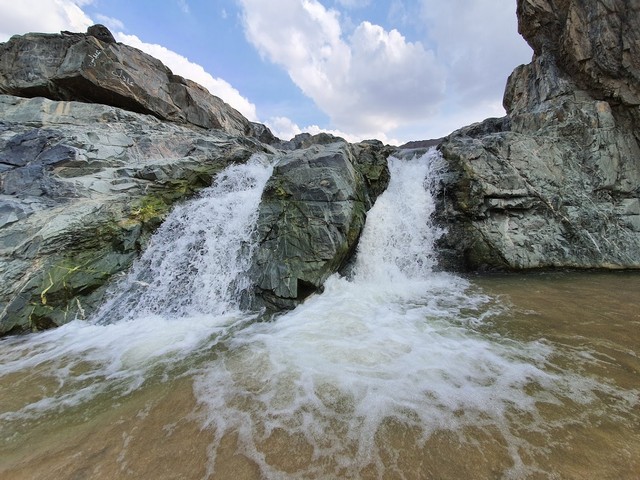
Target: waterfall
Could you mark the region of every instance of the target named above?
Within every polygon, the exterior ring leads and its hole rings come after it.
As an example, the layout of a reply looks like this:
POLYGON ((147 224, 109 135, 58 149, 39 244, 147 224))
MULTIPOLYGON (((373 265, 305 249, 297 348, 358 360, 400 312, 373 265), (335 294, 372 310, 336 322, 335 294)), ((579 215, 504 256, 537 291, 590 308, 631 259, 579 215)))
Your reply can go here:
POLYGON ((390 183, 368 214, 369 218, 359 243, 356 270, 356 282, 382 282, 390 284, 406 281, 424 279, 431 275, 436 259, 434 243, 442 232, 431 221, 436 206, 431 193, 431 182, 441 165, 441 159, 437 151, 433 150, 421 158, 403 159, 391 157, 389 161, 390 183))
POLYGON ((554 344, 530 335, 527 317, 527 335, 513 334, 506 325, 513 317, 501 300, 486 295, 465 278, 437 270, 435 244, 441 232, 433 223, 434 200, 432 190, 442 160, 436 151, 411 159, 389 158, 390 184, 368 213, 350 278, 334 275, 326 281, 324 291, 269 322, 256 322, 254 316, 240 310, 237 299, 247 286, 245 275, 253 248, 251 240, 261 194, 272 169, 257 156, 245 165, 232 165, 218 176, 213 186, 189 203, 175 208, 127 277, 121 280, 93 322, 74 321, 60 328, 33 335, 0 340, 0 440, 28 451, 41 441, 40 432, 55 432, 44 438, 70 442, 64 423, 85 424, 88 417, 99 426, 96 436, 113 431, 114 417, 125 426, 121 446, 110 451, 97 438, 93 456, 74 455, 73 462, 98 462, 98 466, 80 464, 79 473, 110 464, 123 473, 137 451, 144 469, 154 462, 153 450, 168 438, 172 455, 190 451, 191 442, 204 442, 200 464, 207 479, 235 475, 245 460, 255 478, 421 478, 426 456, 469 470, 436 470, 434 478, 472 477, 476 461, 509 479, 542 473, 526 463, 533 451, 546 462, 548 442, 555 432, 584 421, 571 412, 559 420, 554 408, 566 404, 573 413, 602 396, 602 406, 614 398, 624 413, 637 409, 637 390, 625 391, 564 368, 587 360, 590 353, 577 350, 559 357, 554 344), (148 412, 161 403, 163 415, 146 423, 148 412), (192 422, 197 433, 187 428, 181 437, 180 427, 192 422), (539 405, 553 406, 545 419, 539 405), (163 385, 171 401, 157 393, 163 385), (113 411, 100 422, 98 412, 113 411), (470 451, 478 457, 461 458, 470 451))
POLYGON ((148 315, 160 315, 166 317, 180 317, 198 315, 222 315, 238 307, 239 297, 250 286, 245 276, 251 260, 252 245, 251 239, 262 191, 273 169, 255 155, 247 164, 230 166, 217 176, 212 186, 205 190, 197 199, 176 207, 154 235, 142 256, 135 264, 125 280, 116 285, 110 299, 101 309, 97 316, 100 322, 137 318, 148 315))
POLYGON ((139 389, 152 376, 150 372, 170 372, 180 361, 209 348, 236 325, 251 321, 252 317, 238 310, 238 297, 248 286, 245 275, 252 250, 252 236, 262 192, 273 168, 257 154, 245 164, 230 166, 217 175, 214 184, 188 203, 177 206, 150 240, 148 247, 125 278, 115 284, 107 301, 90 321, 74 321, 55 329, 28 336, 3 339, 0 355, 0 377, 33 370, 34 381, 56 386, 34 394, 32 401, 16 411, 0 411, 0 421, 37 417, 45 413, 81 405, 102 395, 116 397, 139 389))
POLYGON ((273 322, 250 325, 225 343, 233 354, 223 362, 212 362, 195 382, 195 393, 205 408, 204 424, 215 431, 217 444, 227 432, 238 432, 243 453, 259 465, 263 476, 276 479, 279 472, 266 462, 260 446, 277 430, 311 445, 317 462, 298 474, 302 478, 327 475, 322 463, 335 466, 330 476, 352 478, 367 464, 378 468, 382 461, 374 438, 389 418, 419 430, 425 438, 438 429, 460 429, 490 417, 507 436, 505 412, 513 405, 529 411, 535 403, 523 388, 532 380, 547 386, 553 379, 540 368, 548 352, 544 346, 503 343, 488 339, 473 328, 495 312, 487 295, 471 291, 469 283, 459 276, 434 271, 435 259, 434 244, 440 233, 431 218, 435 203, 430 188, 441 157, 436 151, 411 159, 390 158, 391 183, 369 212, 359 246, 353 278, 330 277, 325 284, 325 291, 273 322), (241 410, 234 406, 239 398, 243 398, 241 410))

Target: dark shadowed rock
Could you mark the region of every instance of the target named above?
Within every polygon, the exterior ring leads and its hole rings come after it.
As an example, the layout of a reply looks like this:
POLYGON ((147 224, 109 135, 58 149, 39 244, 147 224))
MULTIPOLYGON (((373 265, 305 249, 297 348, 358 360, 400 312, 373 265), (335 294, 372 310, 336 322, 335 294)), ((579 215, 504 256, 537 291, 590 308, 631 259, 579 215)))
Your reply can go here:
POLYGON ((518 67, 508 79, 503 103, 509 115, 503 119, 492 119, 454 132, 441 144, 441 150, 450 167, 450 173, 443 178, 438 218, 450 228, 442 243, 446 265, 464 268, 491 268, 590 267, 609 268, 640 267, 640 4, 638 0, 576 1, 518 0, 519 29, 535 51, 532 63, 518 67))
POLYGON ((389 182, 387 159, 392 150, 378 142, 350 145, 343 141, 312 146, 280 155, 271 178, 266 185, 260 207, 257 230, 258 242, 251 275, 256 286, 258 300, 273 310, 293 307, 320 288, 328 276, 341 269, 353 255, 365 221, 366 212, 389 182))
MULTIPOLYGON (((32 33, 13 37, 7 42, 0 45, 0 93, 26 97, 42 96, 54 100, 98 103, 117 107, 139 113, 151 114, 161 119, 211 129, 218 129, 237 135, 254 135, 257 128, 237 111, 196 83, 175 75, 158 60, 132 47, 117 43, 106 27, 94 24, 86 34, 40 34, 32 33)), ((265 126, 259 126, 260 134, 267 140, 265 126)))
POLYGON ((414 141, 410 141, 398 147, 400 149, 427 149, 431 147, 436 147, 441 144, 444 138, 437 138, 439 139, 434 139, 414 141))
POLYGON ((117 43, 114 37, 106 26, 99 24, 91 26, 87 29, 87 34, 95 37, 99 40, 105 43, 117 43))

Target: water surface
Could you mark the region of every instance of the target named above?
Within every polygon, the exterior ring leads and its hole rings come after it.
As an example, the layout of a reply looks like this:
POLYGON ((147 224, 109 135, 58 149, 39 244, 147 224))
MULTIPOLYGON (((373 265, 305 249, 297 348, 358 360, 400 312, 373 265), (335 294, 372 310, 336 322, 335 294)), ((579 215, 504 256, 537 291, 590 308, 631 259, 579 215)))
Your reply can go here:
POLYGON ((390 160, 392 183, 369 213, 351 278, 330 277, 322 294, 312 296, 300 307, 269 322, 256 322, 256 315, 241 311, 236 302, 251 249, 251 226, 270 167, 260 162, 231 168, 195 208, 177 209, 148 251, 93 322, 74 322, 53 331, 0 340, 0 477, 14 479, 57 478, 201 479, 320 478, 492 479, 497 478, 640 479, 640 274, 594 272, 462 277, 433 270, 436 254, 431 246, 440 232, 427 221, 434 205, 428 188, 438 159, 432 154, 412 161, 390 160))

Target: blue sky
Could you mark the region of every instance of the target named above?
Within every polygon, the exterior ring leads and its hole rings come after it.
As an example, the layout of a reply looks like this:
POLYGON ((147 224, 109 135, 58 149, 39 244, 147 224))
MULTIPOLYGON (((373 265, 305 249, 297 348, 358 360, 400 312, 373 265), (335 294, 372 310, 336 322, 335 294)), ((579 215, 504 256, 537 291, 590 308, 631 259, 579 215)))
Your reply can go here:
POLYGON ((119 40, 156 56, 176 73, 199 82, 254 121, 265 123, 283 140, 303 131, 329 131, 353 141, 374 137, 392 144, 443 136, 460 127, 493 116, 502 116, 502 94, 507 77, 517 65, 530 61, 532 51, 516 31, 515 0, 71 0, 0 0, 0 41, 6 41, 11 35, 32 32, 84 31, 92 23, 104 23, 119 40))

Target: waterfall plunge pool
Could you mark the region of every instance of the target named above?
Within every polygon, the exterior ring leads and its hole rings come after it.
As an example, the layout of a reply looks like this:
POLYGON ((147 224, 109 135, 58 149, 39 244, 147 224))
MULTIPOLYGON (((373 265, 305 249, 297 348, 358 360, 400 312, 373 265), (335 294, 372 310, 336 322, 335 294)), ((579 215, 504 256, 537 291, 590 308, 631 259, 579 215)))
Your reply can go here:
POLYGON ((352 278, 330 277, 322 294, 311 297, 297 309, 267 323, 257 323, 234 304, 250 247, 247 243, 262 187, 271 171, 262 161, 232 168, 192 206, 174 212, 139 263, 92 322, 73 322, 56 330, 0 340, 0 478, 133 478, 239 478, 438 478, 623 478, 634 479, 640 476, 640 273, 567 273, 463 277, 433 271, 433 242, 439 233, 425 219, 434 207, 427 185, 435 159, 432 154, 415 161, 390 160, 392 183, 369 213, 352 278), (238 251, 237 256, 219 254, 222 243, 225 251, 238 251))

